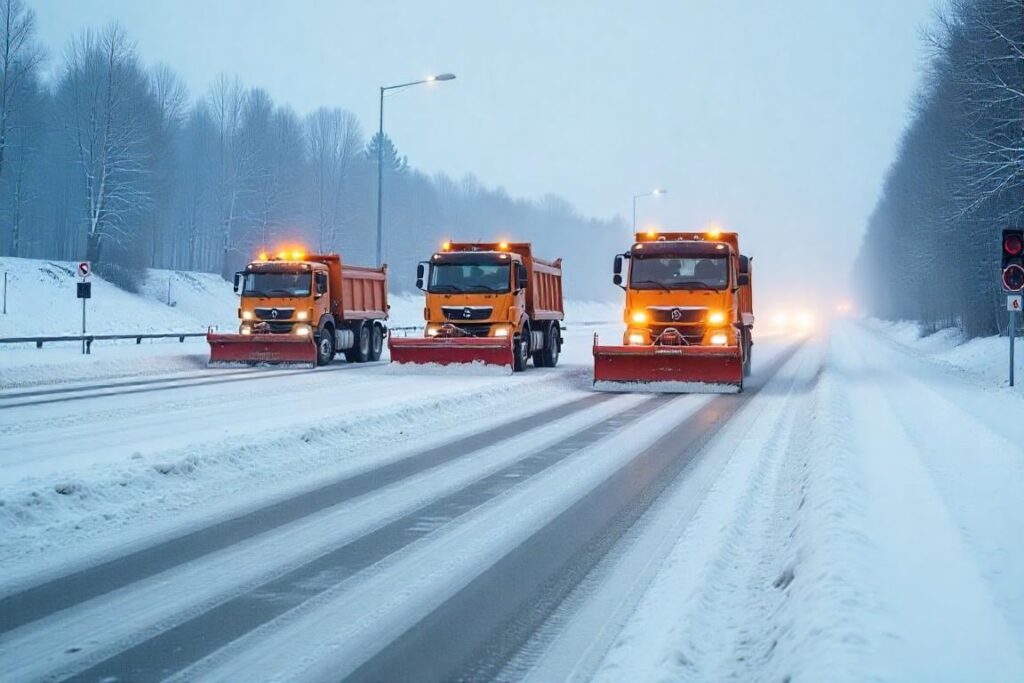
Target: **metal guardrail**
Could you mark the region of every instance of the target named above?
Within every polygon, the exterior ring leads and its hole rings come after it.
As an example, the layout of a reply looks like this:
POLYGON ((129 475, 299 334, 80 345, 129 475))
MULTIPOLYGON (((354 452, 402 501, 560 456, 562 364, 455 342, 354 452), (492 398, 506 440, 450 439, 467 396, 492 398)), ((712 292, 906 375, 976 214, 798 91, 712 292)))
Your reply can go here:
POLYGON ((135 339, 137 344, 141 344, 142 339, 170 339, 177 338, 180 344, 187 338, 206 337, 207 332, 200 333, 165 333, 143 334, 108 334, 61 336, 16 337, 8 338, 0 338, 0 344, 33 343, 40 349, 44 343, 73 342, 84 342, 86 346, 86 353, 90 353, 92 342, 99 340, 112 340, 135 339))

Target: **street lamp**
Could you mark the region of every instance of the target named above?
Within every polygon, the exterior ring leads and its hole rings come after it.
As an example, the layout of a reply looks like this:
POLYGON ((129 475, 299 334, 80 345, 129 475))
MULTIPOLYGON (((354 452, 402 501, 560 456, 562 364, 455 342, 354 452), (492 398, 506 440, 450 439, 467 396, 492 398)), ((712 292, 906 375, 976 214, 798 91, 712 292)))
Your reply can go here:
POLYGON ((377 164, 378 168, 377 201, 376 261, 378 267, 382 266, 382 209, 383 149, 384 134, 383 129, 383 116, 384 96, 386 91, 395 90, 421 84, 452 80, 456 78, 454 74, 448 73, 436 74, 420 80, 389 86, 380 87, 379 123, 377 164))
POLYGON ((659 196, 667 193, 667 190, 660 188, 656 188, 649 192, 640 194, 638 194, 633 196, 633 210, 632 231, 635 236, 636 230, 636 219, 637 199, 650 196, 659 196))

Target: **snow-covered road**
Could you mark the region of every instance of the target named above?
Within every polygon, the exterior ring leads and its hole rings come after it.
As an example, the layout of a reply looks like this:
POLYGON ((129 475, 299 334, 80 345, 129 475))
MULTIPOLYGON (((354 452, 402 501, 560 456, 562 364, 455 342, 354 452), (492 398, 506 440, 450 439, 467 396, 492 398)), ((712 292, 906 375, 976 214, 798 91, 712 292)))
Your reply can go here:
POLYGON ((589 327, 572 331, 561 367, 515 375, 441 376, 342 363, 324 371, 206 370, 14 388, 0 392, 0 518, 6 526, 0 549, 0 680, 386 680, 502 679, 561 680, 1024 680, 1024 451, 1019 429, 1022 398, 946 372, 858 324, 844 323, 815 339, 766 338, 757 345, 754 381, 738 396, 605 395, 589 391, 589 327))

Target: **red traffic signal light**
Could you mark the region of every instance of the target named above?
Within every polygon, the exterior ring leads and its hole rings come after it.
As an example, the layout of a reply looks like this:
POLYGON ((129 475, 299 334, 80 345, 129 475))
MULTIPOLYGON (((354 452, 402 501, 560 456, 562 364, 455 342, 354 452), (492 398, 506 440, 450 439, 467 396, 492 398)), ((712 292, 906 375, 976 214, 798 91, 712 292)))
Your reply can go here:
POLYGON ((1016 292, 1024 290, 1024 229, 1013 228, 1002 230, 1001 277, 1003 288, 1007 291, 1016 292))

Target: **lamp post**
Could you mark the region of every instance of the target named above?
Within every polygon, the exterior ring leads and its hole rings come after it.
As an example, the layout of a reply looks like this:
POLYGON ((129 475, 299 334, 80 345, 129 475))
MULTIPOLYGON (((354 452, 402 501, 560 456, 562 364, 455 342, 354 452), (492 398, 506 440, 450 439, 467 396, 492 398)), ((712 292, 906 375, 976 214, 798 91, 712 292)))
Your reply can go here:
POLYGON ((649 192, 640 194, 639 194, 633 196, 632 232, 635 236, 636 230, 636 221, 637 199, 650 196, 659 196, 667 193, 667 190, 660 188, 656 188, 649 192))
POLYGON ((377 197, 376 255, 376 263, 379 268, 382 264, 383 259, 382 252, 383 241, 382 232, 382 200, 383 164, 383 144, 384 140, 383 119, 384 96, 386 91, 395 90, 417 85, 441 81, 455 80, 455 75, 450 73, 443 73, 420 80, 389 86, 383 86, 378 89, 380 90, 378 145, 377 164, 378 168, 377 197))

